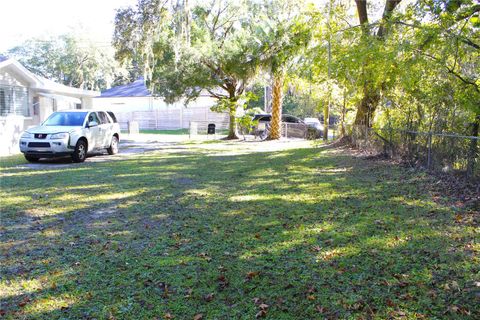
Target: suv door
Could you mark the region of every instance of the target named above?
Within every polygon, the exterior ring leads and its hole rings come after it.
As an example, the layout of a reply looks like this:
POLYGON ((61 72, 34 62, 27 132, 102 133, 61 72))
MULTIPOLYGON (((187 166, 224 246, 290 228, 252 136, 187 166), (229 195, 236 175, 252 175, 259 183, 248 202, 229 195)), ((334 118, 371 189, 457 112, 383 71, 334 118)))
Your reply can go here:
POLYGON ((106 148, 110 146, 110 142, 112 135, 113 137, 112 127, 113 127, 110 119, 106 113, 102 111, 97 112, 100 120, 100 136, 101 134, 100 141, 100 148, 106 148))
POLYGON ((90 112, 87 119, 87 126, 88 144, 88 151, 99 148, 101 144, 100 121, 96 113, 97 112, 90 112), (97 124, 98 125, 94 126, 89 125, 93 122, 96 122, 97 124))

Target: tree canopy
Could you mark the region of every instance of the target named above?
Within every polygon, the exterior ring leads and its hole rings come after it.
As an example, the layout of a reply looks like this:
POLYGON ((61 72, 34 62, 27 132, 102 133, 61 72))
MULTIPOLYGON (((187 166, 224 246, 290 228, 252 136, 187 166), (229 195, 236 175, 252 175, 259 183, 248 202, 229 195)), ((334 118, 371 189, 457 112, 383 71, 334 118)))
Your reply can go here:
POLYGON ((125 71, 121 69, 115 60, 112 49, 108 46, 100 46, 93 41, 74 33, 68 33, 55 37, 51 37, 46 39, 36 38, 29 39, 22 44, 7 51, 7 55, 14 57, 28 69, 34 73, 66 85, 84 89, 101 90, 111 86, 117 80, 124 75, 125 71))

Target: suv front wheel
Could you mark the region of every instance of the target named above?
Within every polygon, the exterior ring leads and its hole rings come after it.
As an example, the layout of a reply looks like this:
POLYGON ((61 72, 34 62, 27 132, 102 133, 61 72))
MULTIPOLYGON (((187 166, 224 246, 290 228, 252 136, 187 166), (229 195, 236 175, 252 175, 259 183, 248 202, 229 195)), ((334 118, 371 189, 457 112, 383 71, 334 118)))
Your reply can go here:
POLYGON ((39 160, 39 158, 37 157, 26 155, 24 156, 27 161, 32 162, 38 162, 39 160))
POLYGON ((75 149, 72 155, 72 160, 77 163, 85 161, 87 153, 87 143, 83 140, 79 140, 76 145, 75 149))

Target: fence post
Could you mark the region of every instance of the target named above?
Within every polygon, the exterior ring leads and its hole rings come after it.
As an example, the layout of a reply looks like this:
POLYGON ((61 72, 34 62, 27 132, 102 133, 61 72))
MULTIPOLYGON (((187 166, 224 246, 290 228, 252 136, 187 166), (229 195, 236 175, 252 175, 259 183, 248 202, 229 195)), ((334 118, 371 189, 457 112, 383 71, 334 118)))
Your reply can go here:
POLYGON ((431 168, 431 161, 432 163, 431 154, 432 138, 432 134, 430 131, 428 134, 428 146, 427 163, 427 169, 430 170, 431 168))

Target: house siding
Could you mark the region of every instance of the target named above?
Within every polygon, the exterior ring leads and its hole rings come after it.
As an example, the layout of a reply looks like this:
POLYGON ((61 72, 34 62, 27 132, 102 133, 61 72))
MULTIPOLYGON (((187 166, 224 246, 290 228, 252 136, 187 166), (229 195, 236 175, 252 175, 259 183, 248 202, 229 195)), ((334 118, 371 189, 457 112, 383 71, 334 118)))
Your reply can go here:
POLYGON ((29 85, 25 82, 22 82, 22 81, 15 77, 15 75, 7 70, 0 69, 0 84, 4 85, 17 86, 23 87, 27 87, 29 85))
POLYGON ((91 108, 92 104, 92 99, 98 92, 85 90, 81 90, 61 85, 49 80, 34 75, 13 60, 4 60, 0 62, 0 100, 0 156, 15 154, 20 152, 18 144, 21 133, 26 129, 39 124, 43 121, 53 112, 57 110, 72 109, 77 108, 77 103, 74 99, 81 99, 81 108, 91 108))

